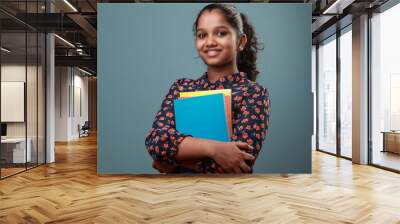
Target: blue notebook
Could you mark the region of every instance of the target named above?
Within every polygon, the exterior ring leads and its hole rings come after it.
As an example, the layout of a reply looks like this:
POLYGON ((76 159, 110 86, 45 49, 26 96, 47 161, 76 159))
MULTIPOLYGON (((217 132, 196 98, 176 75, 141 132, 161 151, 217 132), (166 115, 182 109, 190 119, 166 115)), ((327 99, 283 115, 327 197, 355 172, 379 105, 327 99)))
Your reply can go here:
POLYGON ((195 137, 227 142, 230 141, 228 131, 226 120, 225 106, 224 99, 224 95, 222 94, 217 94, 195 97, 178 99, 174 101, 174 106, 176 129, 183 134, 189 134, 195 137))

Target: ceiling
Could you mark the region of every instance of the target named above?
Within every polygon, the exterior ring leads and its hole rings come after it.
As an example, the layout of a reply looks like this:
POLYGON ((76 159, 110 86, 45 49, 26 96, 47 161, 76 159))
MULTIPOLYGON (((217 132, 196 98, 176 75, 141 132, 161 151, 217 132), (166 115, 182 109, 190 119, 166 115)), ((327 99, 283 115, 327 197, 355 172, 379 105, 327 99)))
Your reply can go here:
MULTIPOLYGON (((25 46, 24 32, 27 27, 29 31, 50 32, 55 32, 60 38, 55 38, 56 51, 56 65, 81 66, 96 73, 97 43, 97 3, 128 3, 151 2, 188 2, 187 0, 176 0, 172 1, 162 0, 156 0, 152 1, 148 0, 47 0, 48 3, 46 7, 46 0, 0 0, 0 18, 2 34, 2 43, 8 43, 8 47, 14 48, 16 52, 25 50, 25 48, 17 46, 25 46), (67 40, 70 44, 67 43, 61 39, 67 40)), ((329 34, 323 34, 339 20, 378 6, 388 0, 336 0, 340 3, 335 5, 335 0, 252 0, 251 2, 290 3, 311 3, 313 7, 313 18, 310 22, 312 29, 313 41, 317 42, 320 37, 329 34), (324 13, 325 10, 328 14, 324 13)), ((32 52, 36 47, 35 43, 28 43, 27 53, 32 52)), ((213 1, 199 1, 193 0, 189 2, 211 2, 213 1)), ((237 2, 248 2, 250 1, 234 1, 237 2)))

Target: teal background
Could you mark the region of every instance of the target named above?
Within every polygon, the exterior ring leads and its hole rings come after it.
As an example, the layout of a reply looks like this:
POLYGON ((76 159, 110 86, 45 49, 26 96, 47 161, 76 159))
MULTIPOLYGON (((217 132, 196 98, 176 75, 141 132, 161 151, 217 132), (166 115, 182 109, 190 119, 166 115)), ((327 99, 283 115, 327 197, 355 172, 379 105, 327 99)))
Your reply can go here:
MULTIPOLYGON (((164 4, 156 3, 126 4, 98 3, 98 143, 97 166, 98 174, 136 174, 157 173, 151 166, 151 159, 145 147, 145 139, 163 99, 174 80, 185 77, 190 78, 198 78, 207 69, 197 54, 192 29, 196 15, 205 4, 184 3, 164 4)), ((313 118, 311 84, 311 4, 287 4, 241 3, 236 5, 241 12, 246 14, 254 26, 259 40, 264 43, 264 50, 259 54, 258 63, 259 75, 258 82, 269 90, 271 102, 270 126, 266 140, 254 168, 255 173, 311 173, 311 138, 313 126, 313 118)))

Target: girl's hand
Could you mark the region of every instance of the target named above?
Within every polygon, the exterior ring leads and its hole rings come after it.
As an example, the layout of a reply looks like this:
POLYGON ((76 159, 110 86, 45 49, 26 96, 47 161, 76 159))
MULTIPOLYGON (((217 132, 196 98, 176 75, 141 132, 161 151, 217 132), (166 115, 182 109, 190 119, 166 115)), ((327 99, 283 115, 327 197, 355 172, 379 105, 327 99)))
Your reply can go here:
POLYGON ((176 168, 174 165, 162 163, 163 162, 158 162, 153 160, 152 166, 153 168, 158 170, 161 173, 174 173, 174 172, 176 168))
POLYGON ((229 173, 247 173, 251 172, 251 168, 249 166, 247 162, 249 162, 249 164, 253 164, 255 160, 254 156, 246 152, 253 149, 251 146, 246 143, 242 142, 215 142, 210 145, 209 156, 210 158, 214 159, 216 163, 220 165, 223 169, 229 173), (246 151, 242 151, 242 149, 246 151))

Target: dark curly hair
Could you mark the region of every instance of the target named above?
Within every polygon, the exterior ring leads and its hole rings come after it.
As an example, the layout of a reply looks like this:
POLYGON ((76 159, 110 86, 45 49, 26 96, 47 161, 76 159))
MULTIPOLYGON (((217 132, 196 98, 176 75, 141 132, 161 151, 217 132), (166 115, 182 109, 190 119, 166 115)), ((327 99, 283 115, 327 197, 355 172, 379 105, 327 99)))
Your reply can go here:
POLYGON ((196 20, 193 26, 193 31, 196 36, 198 21, 203 12, 207 10, 211 12, 212 10, 216 9, 220 10, 230 25, 236 30, 236 34, 239 41, 239 37, 243 34, 246 34, 247 38, 247 42, 243 50, 238 53, 237 61, 237 65, 239 70, 245 72, 249 80, 255 81, 257 76, 259 73, 256 66, 257 56, 258 51, 263 49, 262 45, 258 41, 255 31, 252 25, 249 21, 246 15, 240 13, 234 5, 221 3, 215 3, 205 6, 198 14, 196 20))

